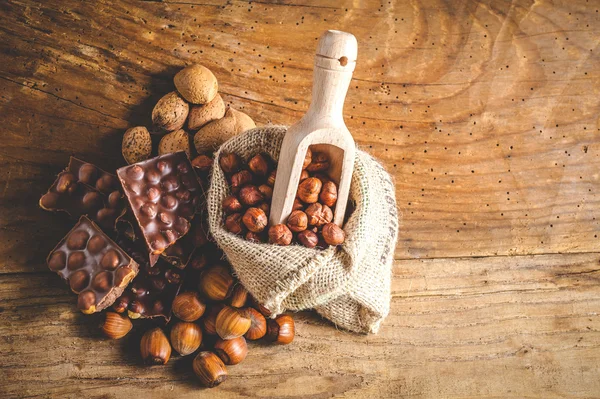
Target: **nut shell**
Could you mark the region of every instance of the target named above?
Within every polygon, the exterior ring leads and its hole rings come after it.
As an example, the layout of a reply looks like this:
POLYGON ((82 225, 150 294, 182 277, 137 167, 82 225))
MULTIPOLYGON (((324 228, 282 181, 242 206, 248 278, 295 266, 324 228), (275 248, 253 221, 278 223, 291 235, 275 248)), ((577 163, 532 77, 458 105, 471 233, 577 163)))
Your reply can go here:
POLYGON ((229 297, 233 288, 234 280, 227 266, 219 264, 204 270, 200 276, 199 287, 200 292, 208 299, 214 301, 223 301, 229 297))
POLYGON ((236 124, 235 126, 236 130, 236 134, 239 134, 248 130, 252 129, 256 127, 255 123, 250 116, 240 111, 231 108, 236 120, 236 124))
POLYGON ((226 380, 228 375, 226 367, 220 358, 212 352, 205 351, 200 353, 193 359, 193 368, 194 372, 204 386, 211 388, 216 387, 226 380))
POLYGON ((123 157, 128 164, 133 164, 147 159, 150 157, 152 150, 152 142, 150 134, 146 128, 142 126, 139 126, 128 129, 124 134, 122 142, 122 153, 123 157))
POLYGON ((207 153, 215 151, 224 142, 238 134, 238 131, 236 127, 236 119, 230 107, 225 113, 224 117, 220 119, 211 122, 202 127, 194 136, 194 146, 199 154, 207 153))
POLYGON ((140 343, 140 352, 145 363, 157 365, 158 364, 166 364, 170 358, 171 352, 171 347, 168 340, 163 331, 159 328, 155 328, 146 332, 143 336, 140 343))
POLYGON ((188 121, 188 129, 192 131, 196 131, 208 123, 222 118, 225 114, 225 106, 224 102, 219 94, 216 95, 208 104, 192 106, 189 112, 188 121))
POLYGON ((206 104, 213 100, 217 94, 218 90, 218 83, 214 74, 207 68, 198 64, 194 64, 183 69, 176 74, 174 78, 174 83, 177 90, 187 101, 193 104, 206 104))
POLYGON ((244 360, 247 356, 248 350, 247 344, 244 336, 228 340, 218 339, 215 344, 214 349, 216 355, 227 365, 234 365, 238 364, 244 360))
POLYGON ((184 356, 188 355, 196 351, 200 346, 202 342, 202 330, 198 324, 187 322, 179 322, 172 327, 170 335, 171 342, 173 349, 181 355, 184 356))
POLYGON ((243 307, 246 304, 248 296, 248 292, 241 283, 235 285, 229 302, 232 307, 239 308, 243 307))
POLYGON ((251 325, 251 320, 243 315, 239 310, 229 306, 224 306, 217 316, 215 323, 215 328, 217 333, 222 339, 227 340, 237 338, 243 336, 249 329, 251 325))
POLYGON ((190 291, 180 294, 173 300, 172 309, 173 314, 182 321, 188 322, 192 322, 197 320, 204 314, 206 307, 200 299, 199 295, 195 292, 190 291))
POLYGON ((158 149, 158 154, 163 155, 180 151, 184 151, 190 158, 190 142, 189 135, 182 129, 167 134, 161 138, 158 149))
POLYGON ((101 327, 104 334, 109 338, 114 339, 118 339, 122 338, 129 333, 133 326, 129 318, 113 312, 106 312, 105 320, 101 327))
POLYGON ((202 325, 205 333, 209 335, 215 335, 217 334, 215 325, 217 316, 225 305, 219 303, 209 307, 208 311, 206 312, 204 316, 201 320, 202 325))
POLYGON ((176 92, 174 91, 167 94, 160 99, 155 106, 152 112, 152 122, 155 127, 160 130, 160 133, 174 131, 182 128, 185 122, 189 112, 189 104, 176 92))
POLYGON ((267 332, 266 337, 268 341, 274 342, 278 344, 288 344, 292 342, 294 338, 295 334, 295 325, 294 321, 292 317, 288 315, 281 315, 273 319, 269 319, 267 322, 267 332))
POLYGON ((265 336, 267 329, 267 325, 265 317, 257 310, 253 308, 246 308, 242 310, 242 314, 247 317, 251 320, 251 325, 249 329, 245 334, 245 338, 249 340, 257 340, 262 338, 265 336))

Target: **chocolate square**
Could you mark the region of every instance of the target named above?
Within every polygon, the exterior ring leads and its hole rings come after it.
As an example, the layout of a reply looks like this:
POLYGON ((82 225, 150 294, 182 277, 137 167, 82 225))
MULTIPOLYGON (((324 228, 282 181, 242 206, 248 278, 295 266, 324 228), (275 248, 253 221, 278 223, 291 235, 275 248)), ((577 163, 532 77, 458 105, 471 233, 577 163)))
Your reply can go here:
POLYGON ((47 261, 49 268, 68 282, 73 292, 79 295, 78 300, 78 308, 84 313, 89 314, 100 311, 111 305, 122 293, 131 280, 137 275, 139 267, 137 263, 105 234, 98 226, 85 216, 82 216, 73 228, 59 243, 49 255, 47 261))
POLYGON ((179 239, 187 234, 190 228, 190 221, 194 217, 200 201, 201 189, 197 177, 185 152, 178 152, 160 156, 118 169, 117 174, 136 220, 147 248, 150 254, 151 266, 155 263, 158 256, 179 239))

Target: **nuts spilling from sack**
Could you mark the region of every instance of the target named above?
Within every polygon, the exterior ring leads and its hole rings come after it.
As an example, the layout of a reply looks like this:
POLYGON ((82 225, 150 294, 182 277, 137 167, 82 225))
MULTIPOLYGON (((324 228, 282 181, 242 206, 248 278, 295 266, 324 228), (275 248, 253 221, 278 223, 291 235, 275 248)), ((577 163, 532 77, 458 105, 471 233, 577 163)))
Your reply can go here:
POLYGON ((62 212, 79 221, 47 258, 48 267, 60 276, 78 296, 77 306, 85 315, 106 310, 101 330, 110 339, 122 339, 134 328, 135 319, 151 319, 155 325, 145 333, 139 343, 141 358, 148 364, 167 364, 174 349, 180 356, 195 356, 192 367, 201 382, 208 387, 217 386, 228 377, 227 365, 235 365, 244 360, 248 352, 248 341, 263 339, 271 343, 290 344, 295 334, 294 319, 288 315, 280 315, 271 320, 269 310, 257 302, 234 276, 223 253, 206 232, 204 194, 213 160, 207 155, 192 156, 213 152, 224 140, 256 126, 249 116, 226 105, 219 95, 216 77, 205 67, 193 65, 179 72, 174 79, 176 89, 159 100, 152 113, 153 127, 134 127, 124 133, 121 153, 128 164, 113 174, 73 157, 40 201, 40 208, 54 212, 62 212), (152 137, 160 138, 157 157, 152 158, 152 137))
POLYGON ((227 177, 232 193, 223 200, 222 207, 225 214, 224 225, 229 232, 244 236, 248 241, 269 243, 279 245, 288 245, 296 243, 312 248, 324 249, 330 245, 341 245, 345 239, 344 231, 332 221, 334 207, 337 201, 338 187, 327 175, 330 163, 328 158, 325 154, 313 151, 309 148, 306 155, 293 208, 285 224, 280 224, 268 227, 269 213, 276 173, 276 164, 267 154, 256 154, 245 163, 238 154, 230 153, 222 154, 219 160, 219 165, 227 177))

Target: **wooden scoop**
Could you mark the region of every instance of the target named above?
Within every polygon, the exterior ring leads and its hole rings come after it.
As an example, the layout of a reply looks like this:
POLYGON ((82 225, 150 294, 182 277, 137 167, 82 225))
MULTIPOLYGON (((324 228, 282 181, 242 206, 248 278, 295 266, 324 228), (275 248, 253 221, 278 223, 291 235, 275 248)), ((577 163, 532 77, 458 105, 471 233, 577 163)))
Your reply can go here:
POLYGON ((270 225, 285 223, 292 209, 307 149, 311 146, 313 151, 325 153, 330 161, 329 177, 338 185, 338 195, 333 222, 339 226, 343 223, 354 164, 355 152, 355 143, 343 120, 343 105, 356 63, 357 51, 357 40, 351 33, 329 30, 322 35, 318 42, 316 52, 311 105, 302 119, 289 128, 283 140, 280 153, 270 213, 270 225))

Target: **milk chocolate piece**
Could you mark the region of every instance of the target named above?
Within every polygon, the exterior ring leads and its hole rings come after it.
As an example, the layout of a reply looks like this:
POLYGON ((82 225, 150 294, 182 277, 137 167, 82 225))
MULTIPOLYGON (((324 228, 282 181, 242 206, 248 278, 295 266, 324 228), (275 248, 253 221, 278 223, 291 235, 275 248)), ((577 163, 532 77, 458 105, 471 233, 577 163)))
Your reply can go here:
POLYGON ((72 230, 68 233, 48 256, 47 263, 50 269, 58 274, 69 283, 71 290, 78 295, 78 308, 84 313, 89 314, 100 311, 111 305, 123 292, 125 288, 138 272, 139 264, 134 260, 107 236, 98 226, 85 216, 82 216, 72 230))
POLYGON ((65 170, 61 172, 46 194, 41 197, 39 204, 41 208, 51 211, 63 211, 75 218, 86 215, 106 229, 113 229, 117 219, 125 213, 125 201, 121 192, 119 182, 116 176, 104 171, 96 166, 71 156, 69 164, 65 170))
MULTIPOLYGON (((150 255, 159 255, 187 233, 190 228, 190 221, 194 216, 200 202, 201 187, 185 152, 178 152, 160 156, 118 169, 117 174, 130 205, 134 216, 150 255)), ((151 266, 155 263, 151 259, 151 266)))
POLYGON ((162 258, 172 265, 180 269, 183 269, 187 266, 196 250, 206 244, 208 240, 199 215, 198 215, 192 220, 189 232, 182 238, 166 249, 161 255, 162 258))
POLYGON ((170 319, 172 303, 179 291, 183 278, 182 271, 175 268, 161 258, 152 268, 147 255, 143 246, 125 239, 119 239, 119 243, 140 265, 140 272, 123 294, 114 302, 113 309, 120 313, 127 311, 129 317, 133 319, 142 318, 163 318, 167 323, 170 319))

